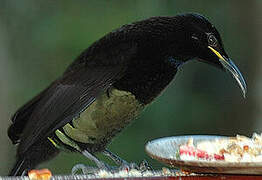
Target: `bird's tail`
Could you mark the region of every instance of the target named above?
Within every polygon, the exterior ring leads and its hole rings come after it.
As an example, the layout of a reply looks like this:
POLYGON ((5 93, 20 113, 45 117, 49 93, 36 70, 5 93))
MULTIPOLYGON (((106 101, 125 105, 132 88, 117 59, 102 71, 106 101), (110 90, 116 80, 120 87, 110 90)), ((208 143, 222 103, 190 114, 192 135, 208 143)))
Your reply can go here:
POLYGON ((10 170, 9 176, 21 176, 26 170, 31 169, 30 164, 30 163, 26 161, 29 161, 24 158, 18 158, 18 159, 15 164, 11 171, 10 170))

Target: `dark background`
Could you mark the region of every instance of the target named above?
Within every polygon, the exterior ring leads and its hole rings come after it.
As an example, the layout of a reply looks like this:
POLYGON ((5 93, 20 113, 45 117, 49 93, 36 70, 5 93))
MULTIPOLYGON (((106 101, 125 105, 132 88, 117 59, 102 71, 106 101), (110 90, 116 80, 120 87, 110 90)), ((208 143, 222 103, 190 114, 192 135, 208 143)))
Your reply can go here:
MULTIPOLYGON (((4 176, 14 163, 15 155, 15 148, 8 139, 6 132, 12 114, 22 105, 57 78, 73 60, 77 56, 93 42, 109 32, 124 24, 154 16, 173 16, 179 13, 188 12, 195 12, 205 15, 217 28, 222 36, 226 51, 238 66, 245 77, 248 85, 247 99, 243 98, 236 82, 227 74, 206 64, 193 61, 183 66, 172 83, 160 97, 150 106, 146 109, 142 115, 110 144, 109 149, 118 154, 128 161, 139 162, 146 158, 156 169, 163 166, 151 159, 144 153, 144 146, 147 141, 158 137, 187 134, 208 134, 231 135, 241 134, 250 136, 254 131, 261 133, 262 98, 261 63, 262 1, 258 0, 247 1, 243 0, 221 0, 217 1, 203 0, 115 0, 79 0, 75 1, 63 0, 26 0, 0 0, 0 134, 0 174, 4 176)), ((52 169, 54 174, 69 174, 73 165, 77 163, 90 163, 87 159, 78 154, 71 154, 61 153, 58 157, 40 166, 52 169)))

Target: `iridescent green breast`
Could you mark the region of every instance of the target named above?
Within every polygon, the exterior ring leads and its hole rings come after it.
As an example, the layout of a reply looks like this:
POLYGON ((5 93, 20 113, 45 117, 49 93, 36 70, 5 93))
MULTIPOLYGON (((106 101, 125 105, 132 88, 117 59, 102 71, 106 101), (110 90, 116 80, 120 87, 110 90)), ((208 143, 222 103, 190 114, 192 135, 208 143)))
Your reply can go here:
POLYGON ((134 119, 136 118, 139 113, 143 110, 144 106, 136 100, 135 96, 128 92, 118 90, 114 88, 109 91, 104 93, 93 102, 85 111, 81 113, 79 117, 73 120, 71 124, 66 124, 63 128, 64 134, 56 130, 56 134, 59 139, 66 144, 71 146, 75 146, 65 137, 67 136, 77 142, 95 144, 102 142, 108 141, 120 131, 128 124, 134 119))

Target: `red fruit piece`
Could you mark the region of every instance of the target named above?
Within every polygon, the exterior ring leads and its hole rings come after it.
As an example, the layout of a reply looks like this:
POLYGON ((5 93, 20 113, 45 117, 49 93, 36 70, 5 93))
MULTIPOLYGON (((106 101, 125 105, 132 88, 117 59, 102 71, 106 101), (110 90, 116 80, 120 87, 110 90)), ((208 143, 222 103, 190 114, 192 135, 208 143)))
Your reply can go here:
POLYGON ((214 159, 217 160, 224 160, 225 159, 224 155, 214 154, 214 159))
POLYGON ((181 147, 180 145, 179 151, 180 155, 184 155, 183 154, 191 156, 196 156, 196 151, 195 147, 191 146, 183 145, 181 147))
POLYGON ((207 152, 199 149, 197 149, 197 157, 203 159, 210 159, 210 157, 207 152))

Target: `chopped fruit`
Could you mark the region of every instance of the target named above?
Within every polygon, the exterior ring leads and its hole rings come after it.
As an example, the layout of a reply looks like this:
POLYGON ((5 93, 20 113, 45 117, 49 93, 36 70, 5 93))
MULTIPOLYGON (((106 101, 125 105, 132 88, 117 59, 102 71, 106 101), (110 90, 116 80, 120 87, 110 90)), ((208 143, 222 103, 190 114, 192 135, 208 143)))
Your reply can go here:
POLYGON ((28 176, 30 180, 48 180, 50 179, 52 175, 51 171, 50 171, 47 169, 42 169, 40 170, 31 170, 28 172, 28 176))
POLYGON ((180 145, 180 155, 184 155, 183 154, 191 156, 195 156, 196 155, 195 148, 196 147, 186 145, 182 145, 181 147, 180 145))
POLYGON ((186 175, 191 175, 189 174, 193 173, 187 170, 181 169, 181 172, 186 175))
POLYGON ((248 145, 244 145, 243 147, 244 151, 248 151, 249 147, 248 145))
POLYGON ((224 155, 214 154, 212 155, 207 153, 206 151, 195 148, 194 146, 183 145, 181 146, 180 147, 179 152, 180 156, 187 155, 187 156, 191 156, 198 159, 211 160, 211 159, 220 160, 224 160, 224 155))
POLYGON ((222 155, 214 154, 214 159, 217 160, 224 160, 225 159, 224 155, 222 155))
POLYGON ((238 135, 235 137, 223 138, 219 138, 209 141, 201 141, 194 144, 192 137, 185 143, 180 145, 179 150, 177 154, 181 160, 188 160, 193 161, 191 160, 210 161, 215 161, 238 162, 262 162, 262 134, 254 134, 252 138, 247 137, 238 135))
POLYGON ((205 159, 210 159, 211 158, 206 151, 200 150, 201 149, 196 149, 196 155, 198 158, 205 159))
POLYGON ((228 152, 223 148, 218 152, 223 155, 224 155, 224 153, 228 152))

